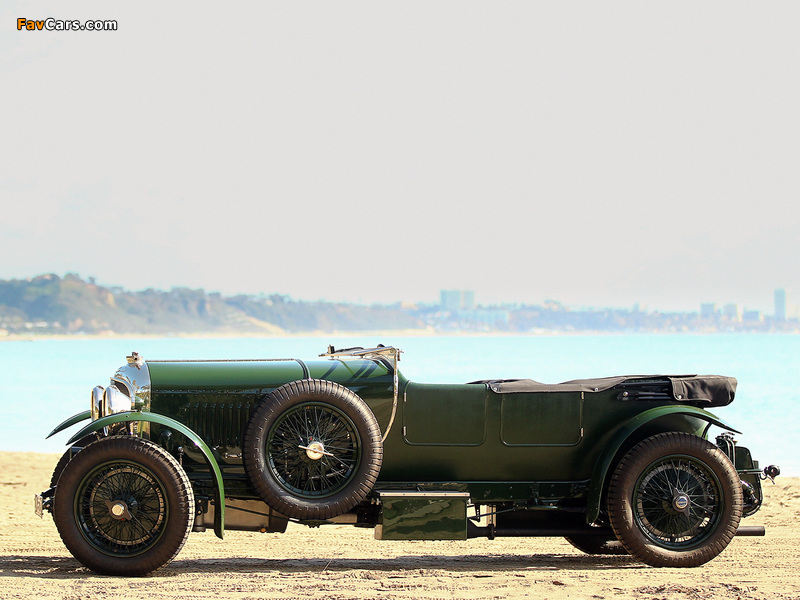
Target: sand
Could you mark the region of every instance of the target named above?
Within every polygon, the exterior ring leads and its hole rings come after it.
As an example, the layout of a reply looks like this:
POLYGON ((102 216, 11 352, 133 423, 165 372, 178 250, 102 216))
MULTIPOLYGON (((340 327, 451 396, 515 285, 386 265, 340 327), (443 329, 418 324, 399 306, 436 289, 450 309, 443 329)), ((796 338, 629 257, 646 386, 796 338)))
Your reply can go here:
POLYGON ((57 455, 0 452, 0 598, 139 600, 218 598, 235 600, 256 599, 444 599, 534 598, 541 599, 800 599, 800 478, 779 478, 775 485, 765 482, 765 507, 744 524, 767 526, 766 538, 737 537, 720 557, 701 567, 689 569, 653 569, 626 557, 593 557, 580 553, 560 538, 473 540, 462 542, 395 542, 374 540, 372 531, 344 526, 332 526, 315 529, 291 525, 285 534, 230 532, 220 541, 211 532, 191 534, 185 547, 173 562, 146 578, 101 577, 81 566, 64 548, 49 514, 41 519, 33 513, 33 496, 47 487, 57 455))

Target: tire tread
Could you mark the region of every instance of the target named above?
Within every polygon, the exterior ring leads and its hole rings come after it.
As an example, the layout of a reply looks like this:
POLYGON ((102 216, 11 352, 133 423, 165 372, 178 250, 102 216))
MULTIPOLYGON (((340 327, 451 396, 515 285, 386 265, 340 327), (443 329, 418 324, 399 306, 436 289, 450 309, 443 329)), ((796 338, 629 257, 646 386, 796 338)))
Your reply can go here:
POLYGON ((256 491, 267 504, 287 517, 301 519, 327 519, 348 512, 366 497, 372 489, 379 475, 383 453, 380 427, 372 412, 363 400, 350 389, 331 381, 316 379, 304 379, 290 382, 276 389, 264 398, 254 411, 245 433, 243 443, 243 458, 245 469, 256 491), (361 437, 361 463, 352 481, 344 488, 331 496, 324 496, 317 499, 299 498, 286 491, 272 478, 267 469, 265 445, 271 424, 295 404, 310 399, 327 402, 352 417, 357 416, 356 426, 361 437))
POLYGON ((70 551, 81 563, 100 574, 136 576, 146 575, 164 566, 174 559, 184 545, 193 526, 195 505, 193 488, 187 474, 174 457, 155 443, 140 438, 128 436, 113 436, 93 441, 66 463, 60 477, 54 500, 54 517, 61 539, 70 551), (140 555, 128 557, 103 554, 88 544, 78 530, 72 506, 75 493, 86 471, 101 463, 115 460, 140 461, 151 470, 161 470, 163 477, 170 480, 161 482, 168 496, 172 495, 172 502, 169 527, 155 545, 140 555))
POLYGON ((703 564, 714 558, 724 550, 736 534, 742 513, 742 492, 738 475, 726 455, 718 448, 703 438, 680 432, 668 432, 655 435, 640 442, 623 457, 612 475, 607 494, 608 511, 613 530, 625 549, 633 556, 651 566, 666 567, 691 567, 703 564), (705 462, 719 478, 725 503, 721 522, 706 543, 685 551, 676 551, 659 547, 648 540, 637 528, 629 500, 632 487, 640 473, 651 463, 669 454, 685 454, 705 462))

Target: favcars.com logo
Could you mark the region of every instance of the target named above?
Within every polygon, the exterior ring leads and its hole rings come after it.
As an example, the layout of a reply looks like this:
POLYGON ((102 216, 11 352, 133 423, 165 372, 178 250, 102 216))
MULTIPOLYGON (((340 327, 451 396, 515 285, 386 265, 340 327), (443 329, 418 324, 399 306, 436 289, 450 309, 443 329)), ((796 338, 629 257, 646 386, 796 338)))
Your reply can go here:
POLYGON ((33 20, 25 18, 17 18, 17 30, 38 31, 42 30, 53 31, 117 31, 118 25, 117 20, 90 20, 82 21, 74 19, 70 20, 62 20, 51 18, 40 20, 33 20))

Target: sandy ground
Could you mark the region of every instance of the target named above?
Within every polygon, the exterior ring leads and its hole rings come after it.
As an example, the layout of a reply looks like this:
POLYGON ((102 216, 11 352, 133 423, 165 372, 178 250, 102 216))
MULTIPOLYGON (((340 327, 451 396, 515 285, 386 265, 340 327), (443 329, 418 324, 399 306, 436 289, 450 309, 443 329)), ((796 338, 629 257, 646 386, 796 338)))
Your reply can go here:
POLYGON ((386 598, 443 599, 535 598, 540 599, 800 599, 800 479, 779 478, 774 486, 767 481, 765 507, 745 524, 767 526, 766 538, 736 538, 722 555, 702 567, 690 569, 657 569, 644 566, 626 557, 594 557, 583 555, 560 538, 476 540, 461 542, 395 542, 374 540, 372 531, 343 526, 314 529, 291 525, 286 534, 228 532, 223 542, 210 533, 193 533, 174 562, 146 578, 101 577, 82 567, 64 548, 49 514, 40 520, 33 512, 33 494, 46 489, 57 455, 0 452, 0 598, 79 599, 190 599, 218 597, 225 599, 382 599, 386 598))

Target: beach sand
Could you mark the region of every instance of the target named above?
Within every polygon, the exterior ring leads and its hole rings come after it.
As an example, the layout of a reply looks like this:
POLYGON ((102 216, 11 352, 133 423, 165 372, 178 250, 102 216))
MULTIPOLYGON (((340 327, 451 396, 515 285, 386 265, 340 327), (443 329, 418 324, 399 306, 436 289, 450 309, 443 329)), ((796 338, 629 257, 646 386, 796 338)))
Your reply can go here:
POLYGON ((548 599, 800 599, 800 478, 779 478, 775 485, 765 481, 765 507, 744 524, 767 526, 766 538, 736 538, 718 558, 701 567, 689 569, 653 569, 626 557, 595 557, 584 555, 559 538, 476 540, 461 542, 395 542, 374 540, 371 530, 334 526, 313 529, 291 525, 285 535, 229 531, 221 541, 210 532, 192 534, 175 561, 146 578, 101 577, 82 567, 64 548, 49 514, 40 520, 33 512, 33 495, 46 489, 57 455, 0 452, 0 598, 139 600, 217 598, 237 600, 254 599, 451 599, 527 598, 548 599))

